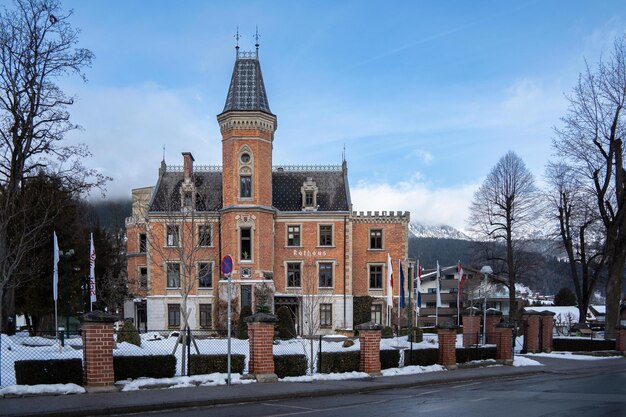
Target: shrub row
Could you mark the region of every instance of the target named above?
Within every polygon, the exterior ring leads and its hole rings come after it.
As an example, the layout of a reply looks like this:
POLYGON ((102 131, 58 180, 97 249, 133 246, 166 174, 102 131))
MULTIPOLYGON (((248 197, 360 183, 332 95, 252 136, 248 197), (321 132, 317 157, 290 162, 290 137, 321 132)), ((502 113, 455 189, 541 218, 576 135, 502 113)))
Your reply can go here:
MULTIPOLYGON (((191 355, 189 359, 190 361, 190 375, 217 373, 215 372, 223 373, 227 372, 227 354, 218 354, 216 355, 191 355)), ((236 373, 243 373, 245 360, 245 355, 241 354, 231 354, 231 372, 236 373)))
POLYGON ((381 369, 395 368, 399 366, 400 352, 401 351, 393 349, 395 350, 381 350, 380 355, 381 369))
POLYGON ((558 351, 588 351, 611 350, 616 350, 615 340, 594 339, 566 338, 553 338, 553 350, 558 351))
POLYGON ((412 365, 423 366, 427 366, 432 365, 437 363, 438 359, 438 348, 431 348, 429 349, 422 349, 410 351, 411 350, 405 350, 405 358, 404 362, 405 366, 412 365))
POLYGON ((346 352, 323 352, 318 355, 318 373, 339 373, 357 371, 359 370, 360 362, 360 351, 348 351, 346 352))
POLYGON ((456 348, 456 359, 457 363, 463 363, 473 361, 485 360, 490 359, 496 359, 497 355, 497 351, 496 347, 478 347, 474 348, 456 348))
POLYGON ((160 378, 169 378, 174 376, 176 371, 176 357, 173 355, 156 355, 152 356, 113 356, 114 377, 115 381, 130 379, 136 379, 141 377, 160 378))
POLYGON ((288 376, 299 376, 306 375, 307 369, 307 360, 305 354, 295 354, 291 355, 284 355, 274 356, 275 372, 280 379, 288 376))
POLYGON ((82 385, 83 373, 81 359, 63 359, 59 360, 29 360, 17 361, 14 363, 16 382, 19 385, 56 384, 75 383, 73 384, 82 385))

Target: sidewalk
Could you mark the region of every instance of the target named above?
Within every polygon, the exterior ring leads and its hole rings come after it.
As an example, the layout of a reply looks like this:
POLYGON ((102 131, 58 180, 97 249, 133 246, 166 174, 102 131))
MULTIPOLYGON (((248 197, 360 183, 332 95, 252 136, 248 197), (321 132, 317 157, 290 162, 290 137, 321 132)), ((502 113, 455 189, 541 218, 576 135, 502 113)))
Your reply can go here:
POLYGON ((46 396, 0 399, 0 416, 60 416, 64 417, 108 415, 118 413, 141 412, 234 403, 263 401, 302 397, 315 397, 373 391, 394 388, 401 388, 434 384, 507 377, 521 377, 549 371, 552 366, 544 366, 522 367, 494 366, 410 375, 380 377, 357 380, 323 381, 305 383, 301 382, 281 382, 266 384, 257 383, 245 385, 202 387, 106 393, 53 396, 46 396))

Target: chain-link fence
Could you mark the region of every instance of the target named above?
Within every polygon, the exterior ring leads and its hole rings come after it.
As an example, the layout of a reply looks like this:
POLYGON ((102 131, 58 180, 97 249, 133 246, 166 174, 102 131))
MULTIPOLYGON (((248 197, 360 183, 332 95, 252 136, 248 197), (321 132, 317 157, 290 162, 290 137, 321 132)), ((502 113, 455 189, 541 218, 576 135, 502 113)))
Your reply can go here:
POLYGON ((73 331, 67 331, 57 332, 51 331, 49 332, 39 332, 32 334, 25 332, 18 332, 14 335, 10 336, 3 334, 0 335, 0 386, 16 385, 16 379, 15 362, 38 360, 82 359, 83 355, 82 343, 82 339, 79 332, 73 331))

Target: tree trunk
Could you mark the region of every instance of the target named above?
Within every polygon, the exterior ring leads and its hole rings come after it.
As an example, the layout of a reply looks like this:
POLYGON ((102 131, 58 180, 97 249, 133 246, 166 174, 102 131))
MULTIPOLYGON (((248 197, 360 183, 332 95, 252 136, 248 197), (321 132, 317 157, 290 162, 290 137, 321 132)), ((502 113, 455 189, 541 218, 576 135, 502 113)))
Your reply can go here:
POLYGON ((619 323, 619 319, 621 295, 621 285, 624 275, 624 269, 626 258, 626 254, 622 248, 613 258, 608 267, 608 274, 606 286, 606 305, 605 328, 605 340, 615 339, 616 335, 616 328, 619 323))

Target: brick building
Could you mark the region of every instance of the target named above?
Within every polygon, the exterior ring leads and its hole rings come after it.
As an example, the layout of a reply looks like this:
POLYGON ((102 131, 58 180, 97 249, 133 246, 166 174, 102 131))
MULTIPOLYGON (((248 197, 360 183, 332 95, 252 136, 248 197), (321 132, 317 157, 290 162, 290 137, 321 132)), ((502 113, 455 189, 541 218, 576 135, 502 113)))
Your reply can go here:
POLYGON ((383 323, 386 318, 385 286, 387 254, 391 256, 396 277, 398 260, 407 260, 409 212, 353 213, 348 182, 347 161, 337 166, 273 166, 272 153, 278 117, 271 113, 256 48, 253 52, 238 52, 223 112, 217 116, 222 136, 222 166, 197 166, 191 153, 182 152, 182 166, 161 165, 156 186, 132 190, 133 212, 126 222, 129 288, 134 297, 125 304, 125 316, 133 318, 140 329, 153 330, 182 327, 185 319, 181 306, 187 305, 188 323, 192 329, 223 327, 228 282, 220 273, 220 261, 227 253, 234 260, 232 298, 235 314, 244 307, 266 302, 271 310, 283 305, 291 310, 299 333, 322 333, 353 326, 353 297, 367 295, 373 296, 372 318, 383 323))

